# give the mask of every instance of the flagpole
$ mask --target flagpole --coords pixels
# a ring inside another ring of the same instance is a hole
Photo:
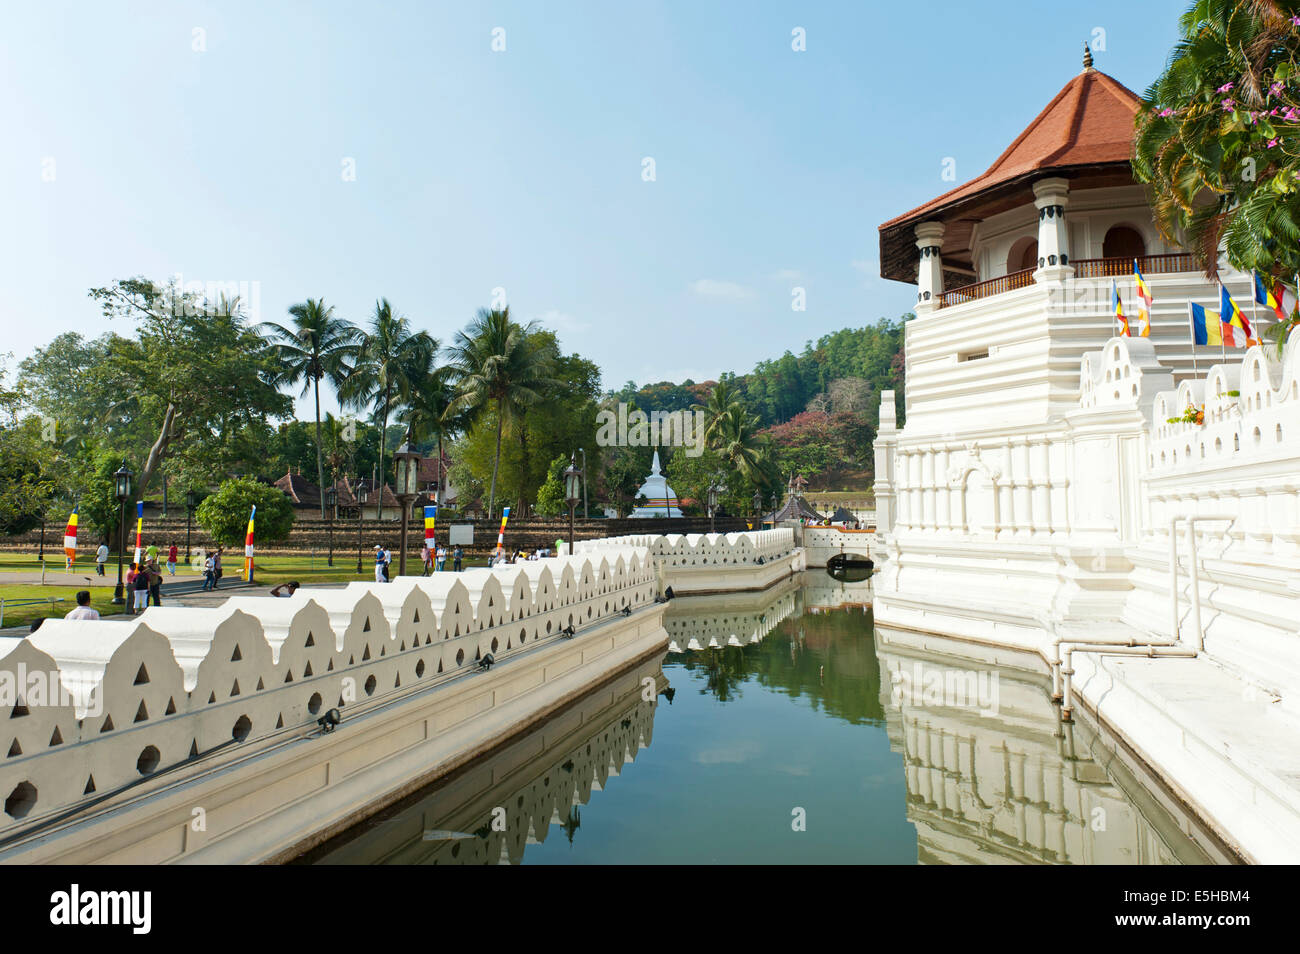
[[[1257,287],[1262,287],[1262,280],[1258,275],[1257,271],[1252,270],[1251,294],[1252,310],[1252,327],[1253,335],[1247,337],[1252,338],[1262,344],[1262,335],[1258,317]]]
[[[1197,380],[1199,376],[1197,368],[1196,345],[1196,339],[1192,311],[1192,303],[1189,298],[1187,305],[1187,312],[1192,353],[1193,365],[1193,381]]]
[[[1221,291],[1220,300],[1220,335],[1221,361],[1226,363],[1226,347],[1223,336],[1224,317],[1223,315],[1225,298],[1230,298],[1226,291],[1226,287],[1219,281]]]

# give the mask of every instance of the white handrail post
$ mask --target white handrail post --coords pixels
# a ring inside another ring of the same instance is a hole
[[[1169,585],[1170,597],[1171,629],[1171,641],[1176,642],[1180,641],[1179,624],[1177,549],[1177,524],[1181,518],[1177,516],[1172,516],[1169,522],[1169,551],[1170,581]]]
[[[1197,549],[1195,531],[1195,519],[1189,517],[1187,521],[1187,530],[1190,564],[1190,591],[1193,624],[1195,635],[1195,649],[1200,653],[1204,648],[1204,636],[1200,609],[1199,576],[1197,561]]]

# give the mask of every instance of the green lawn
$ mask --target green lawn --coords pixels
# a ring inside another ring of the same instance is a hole
[[[4,600],[3,627],[26,626],[36,617],[61,618],[76,607],[75,595],[79,590],[88,588],[92,595],[91,605],[103,615],[107,615],[122,612],[124,607],[116,607],[111,604],[114,586],[36,585],[0,586],[0,598]],[[35,604],[11,605],[10,601],[37,600],[43,601]],[[51,604],[50,599],[63,601]]]

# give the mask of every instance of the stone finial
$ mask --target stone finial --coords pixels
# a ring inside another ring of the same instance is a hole
[[[1084,48],[1083,65],[1084,71],[1093,70],[1093,61],[1090,46],[1085,40]]]

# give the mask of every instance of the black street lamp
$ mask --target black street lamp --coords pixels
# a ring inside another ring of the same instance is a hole
[[[327,511],[329,549],[327,565],[333,567],[333,525],[335,513],[337,506],[337,491],[335,487],[331,486],[327,491],[325,497],[326,513]]]
[[[117,581],[112,601],[114,605],[124,605],[123,555],[125,536],[126,504],[132,493],[132,483],[134,475],[123,460],[123,465],[114,475],[114,494],[120,505],[117,573]]]
[[[715,482],[710,484],[707,490],[707,507],[710,520],[710,533],[715,533],[715,513],[717,508],[719,497],[719,485]]]
[[[358,479],[356,498],[358,502],[358,522],[357,545],[358,549],[357,574],[363,573],[362,565],[362,522],[364,507],[368,499],[368,489],[362,479]]]
[[[411,505],[418,493],[419,466],[421,455],[411,442],[409,431],[406,440],[394,454],[396,477],[397,497],[401,507],[399,576],[406,574],[406,566],[408,531]]]
[[[198,502],[196,492],[191,490],[186,493],[185,500],[187,519],[186,546],[185,551],[185,561],[188,566],[191,556],[191,538],[192,516]]]
[[[588,497],[586,469],[586,464],[585,449],[579,447],[579,452],[582,456],[582,491],[584,515],[584,520],[589,519]]]
[[[565,482],[566,500],[569,510],[569,541],[568,552],[571,556],[574,552],[574,516],[577,505],[582,502],[580,486],[583,470],[576,466],[575,456],[571,453],[571,461],[569,466],[563,474]]]

